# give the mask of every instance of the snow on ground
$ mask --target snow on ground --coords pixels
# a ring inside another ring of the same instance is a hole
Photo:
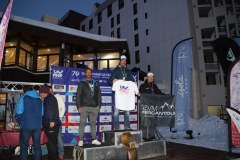
[[[158,127],[158,130],[166,141],[196,146],[199,146],[207,148],[225,151],[229,151],[228,144],[228,126],[226,122],[218,117],[216,116],[206,115],[200,119],[196,120],[192,119],[189,120],[190,130],[193,130],[193,134],[194,139],[189,139],[185,138],[188,137],[185,131],[183,132],[177,132],[177,139],[173,139],[170,137],[174,134],[170,131],[169,127]],[[236,148],[232,150],[233,152],[240,153],[240,148],[236,149]]]

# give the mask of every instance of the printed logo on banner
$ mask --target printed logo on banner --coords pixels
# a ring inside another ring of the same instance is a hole
[[[112,112],[112,106],[101,106],[100,111],[100,113],[108,113]]]
[[[53,84],[52,87],[54,92],[66,92],[66,85],[60,84]]]
[[[112,125],[100,125],[99,128],[99,132],[110,131],[112,130]]]
[[[76,105],[68,105],[68,112],[71,113],[78,113],[78,111]]]
[[[131,124],[130,123],[130,128],[134,130],[137,130],[137,124],[135,123]]]
[[[101,86],[100,89],[101,89],[101,93],[112,93],[112,90],[110,86],[109,87],[107,86]]]
[[[79,123],[80,121],[80,116],[68,116],[68,122],[71,123]]]
[[[72,70],[72,77],[71,81],[74,82],[79,82],[80,80],[79,79],[80,71],[78,71],[74,70],[73,72]]]
[[[79,133],[79,126],[68,126],[68,133]]]
[[[65,126],[62,126],[62,133],[66,133],[65,128]]]
[[[76,93],[78,85],[69,85],[68,90],[69,92],[73,92]]]
[[[131,115],[129,117],[130,122],[131,121],[137,121],[137,115],[135,114]]]
[[[112,96],[102,96],[102,103],[112,103]]]
[[[100,115],[100,117],[99,115],[100,123],[107,122],[112,122],[112,116],[111,115],[107,115],[107,116]]]
[[[63,70],[53,70],[53,74],[52,75],[53,79],[62,79],[63,75]]]
[[[71,103],[75,103],[76,101],[76,96],[68,96],[68,102]]]

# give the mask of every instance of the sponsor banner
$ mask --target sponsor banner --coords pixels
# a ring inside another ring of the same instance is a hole
[[[134,130],[137,130],[137,123],[132,123],[131,125],[130,123],[130,128]]]
[[[54,92],[62,95],[65,99],[66,108],[65,119],[62,124],[63,126],[63,139],[64,143],[72,143],[76,144],[79,140],[79,131],[80,115],[77,109],[76,104],[76,93],[78,85],[81,79],[85,79],[84,69],[80,68],[62,67],[52,66],[51,79],[52,87]],[[101,97],[102,101],[98,117],[96,123],[97,138],[101,138],[101,131],[109,131],[113,129],[113,124],[114,102],[114,96],[109,83],[109,78],[112,72],[108,70],[92,70],[92,78],[98,81],[100,86],[101,92]],[[84,136],[84,140],[87,142],[91,142],[92,138],[91,136],[90,129],[89,118],[86,123],[85,131]],[[134,77],[138,80],[138,74],[134,72]],[[137,119],[135,115],[131,118],[135,121],[130,121],[136,123],[135,119]],[[137,110],[133,114],[137,114]],[[124,121],[123,119],[121,126]]]
[[[184,131],[189,129],[189,115],[191,91],[191,81],[192,75],[191,77],[192,59],[192,39],[188,39],[183,41],[182,41],[175,46],[173,50],[172,61],[172,93],[175,97],[175,126],[172,126],[178,131]]]
[[[231,103],[227,105],[231,106],[234,109],[238,111],[240,111],[240,101],[239,97],[240,89],[240,58],[238,58],[233,64],[231,67],[229,75],[229,94],[228,92],[229,97],[228,102],[230,102]],[[232,145],[236,147],[240,147],[240,134],[238,129],[238,124],[234,122],[236,122],[235,117],[232,117],[233,115],[231,117],[232,122],[231,125],[231,129],[232,135],[231,133],[232,141]],[[236,115],[235,113],[234,115]]]
[[[145,94],[141,94],[140,101],[140,112],[141,126],[172,126],[174,122],[175,112],[174,100],[175,100],[173,95],[157,95]]]
[[[1,71],[1,67],[3,55],[5,42],[8,26],[9,21],[12,7],[13,1],[14,0],[9,0],[9,2],[4,12],[2,18],[1,16],[0,32],[0,69]]]

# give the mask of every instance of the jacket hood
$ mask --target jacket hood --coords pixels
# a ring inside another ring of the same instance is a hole
[[[29,96],[33,98],[40,98],[38,92],[34,90],[30,91],[28,91],[23,95],[28,96]]]

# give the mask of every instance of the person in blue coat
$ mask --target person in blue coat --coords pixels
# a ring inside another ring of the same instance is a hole
[[[16,109],[16,114],[17,120],[20,126],[20,148],[20,159],[23,160],[27,160],[28,158],[28,151],[29,141],[31,137],[32,137],[34,149],[34,159],[37,160],[41,160],[41,154],[42,156],[41,149],[40,141],[42,125],[42,120],[43,108],[42,101],[39,96],[38,92],[36,90],[32,90],[30,86],[27,86],[23,88],[24,94],[24,95],[19,98],[18,101]]]

